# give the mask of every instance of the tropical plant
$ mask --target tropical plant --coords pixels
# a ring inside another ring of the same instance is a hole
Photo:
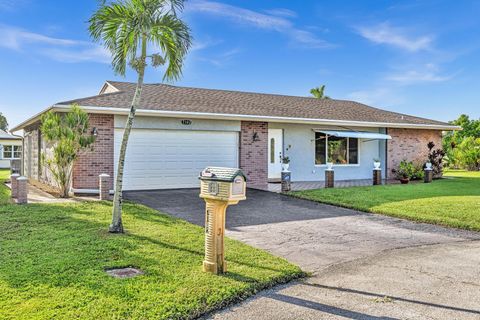
[[[428,161],[432,164],[433,176],[435,178],[441,178],[443,174],[443,159],[445,155],[445,153],[443,149],[437,148],[439,149],[434,149],[436,145],[433,141],[432,141],[427,144],[428,152]]]
[[[5,116],[0,112],[0,130],[7,131],[8,129],[8,122]]]
[[[480,138],[466,137],[461,143],[457,145],[455,149],[453,149],[453,153],[456,160],[459,165],[463,168],[470,170],[480,170]]]
[[[418,180],[423,179],[424,175],[423,166],[421,165],[415,165],[412,161],[402,160],[399,165],[397,169],[392,169],[392,171],[395,175],[396,179],[402,180],[403,179],[414,180]]]
[[[63,114],[55,113],[51,111],[46,113],[42,116],[40,129],[45,140],[51,147],[51,153],[42,153],[41,156],[42,163],[49,169],[60,190],[60,196],[64,198],[68,198],[73,166],[80,153],[90,147],[95,140],[95,136],[89,132],[89,115],[74,104],[68,113]]]
[[[325,85],[321,85],[320,87],[312,88],[310,91],[311,95],[314,97],[318,99],[330,99],[330,97],[325,95],[324,94],[325,89]]]
[[[108,231],[115,233],[123,233],[122,214],[122,184],[126,151],[129,137],[135,116],[136,110],[140,104],[144,80],[145,70],[149,61],[152,67],[166,66],[163,79],[169,81],[178,79],[181,75],[184,60],[191,45],[190,28],[177,16],[177,12],[183,10],[184,0],[117,0],[115,1],[103,1],[98,9],[89,20],[89,28],[91,36],[94,40],[103,44],[110,52],[112,56],[112,66],[115,72],[120,75],[125,75],[128,63],[138,76],[137,85],[125,127],[119,155],[115,185],[115,191],[113,203],[112,222]],[[148,47],[159,52],[149,55]]]
[[[287,156],[283,156],[282,159],[281,158],[283,164],[289,164],[290,162],[290,158]]]
[[[464,163],[466,161],[460,161],[460,158],[468,158],[468,155],[462,154],[469,151],[465,149],[460,150],[456,150],[457,146],[461,144],[465,139],[471,137],[475,139],[480,138],[480,119],[477,120],[471,119],[466,115],[462,114],[458,119],[450,122],[451,124],[459,126],[463,129],[462,130],[456,131],[450,131],[445,134],[443,138],[443,149],[447,155],[444,158],[444,162],[446,166],[453,168],[460,168],[467,169],[470,167]]]

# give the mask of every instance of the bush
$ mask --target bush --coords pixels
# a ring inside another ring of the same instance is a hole
[[[432,141],[427,144],[428,151],[429,149],[428,158],[429,162],[432,164],[433,176],[435,178],[441,178],[443,174],[443,159],[446,153],[442,150],[444,149],[437,148],[439,149],[435,149],[435,145]]]
[[[471,171],[476,170],[480,170],[480,138],[467,137],[453,149],[453,154],[456,160],[457,164],[461,167]]]
[[[395,175],[397,179],[404,179],[415,180],[419,180],[423,179],[424,175],[423,165],[415,165],[412,161],[402,160],[397,169],[392,169],[392,171]]]

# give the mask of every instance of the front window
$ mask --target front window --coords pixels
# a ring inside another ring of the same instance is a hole
[[[331,162],[337,165],[354,164],[358,164],[358,138],[349,138],[329,136],[318,132],[315,135],[315,165],[322,165]]]
[[[13,158],[16,159],[20,159],[22,155],[22,146],[13,146]]]
[[[4,145],[3,148],[3,158],[6,159],[20,159],[21,157],[22,151],[22,147],[20,146]]]

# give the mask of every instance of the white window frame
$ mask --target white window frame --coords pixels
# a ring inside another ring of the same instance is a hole
[[[16,160],[21,159],[22,151],[23,153],[22,146],[20,145],[6,145],[4,144],[2,149],[2,153],[3,159],[14,160]],[[7,152],[11,153],[11,155],[12,156],[8,157],[4,154]],[[18,154],[18,152],[20,153],[20,157],[15,157],[15,153],[17,152]],[[6,151],[5,148],[7,147],[11,147],[11,151]],[[19,151],[15,151],[16,147],[17,148],[21,149]]]
[[[350,139],[357,139],[357,151],[358,155],[356,164],[339,164],[333,163],[333,166],[342,167],[359,167],[360,165],[360,140],[359,138],[355,138],[345,137],[346,140],[347,138],[347,158],[349,161],[349,154],[350,150],[349,146],[350,142]],[[326,151],[325,158],[328,163],[328,141],[329,135],[325,134],[325,153]],[[325,164],[317,164],[316,161],[316,142],[314,145],[314,166],[317,167],[327,167],[327,165]],[[316,134],[315,132],[315,137],[314,141],[316,141]]]

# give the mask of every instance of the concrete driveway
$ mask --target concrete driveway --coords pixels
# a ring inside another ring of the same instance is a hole
[[[236,206],[229,207],[227,217],[227,235],[285,258],[306,270],[312,272],[314,276],[308,280],[267,291],[235,307],[210,316],[216,319],[334,319],[338,318],[363,319],[442,319],[446,318],[473,319],[480,318],[480,234],[419,223],[315,203],[268,192],[248,189],[247,199]],[[199,225],[204,223],[204,202],[198,196],[198,189],[127,192],[125,197]]]

